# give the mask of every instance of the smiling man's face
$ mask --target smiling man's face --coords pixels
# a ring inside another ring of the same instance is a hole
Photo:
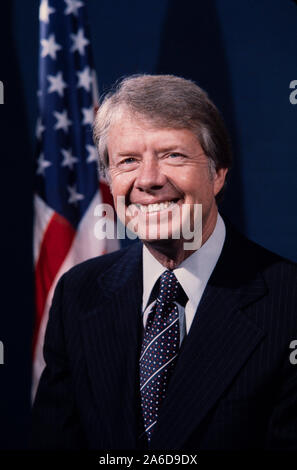
[[[166,231],[169,241],[176,230],[174,223],[176,211],[180,211],[184,203],[192,207],[196,204],[202,204],[202,224],[203,230],[202,243],[206,240],[213,230],[216,221],[217,211],[215,196],[223,186],[227,169],[211,172],[209,162],[196,136],[189,129],[156,128],[147,120],[143,118],[136,118],[128,114],[120,118],[111,125],[108,135],[107,144],[109,159],[109,172],[111,183],[111,188],[117,212],[121,209],[118,204],[118,196],[122,196],[125,203],[125,224],[137,220],[138,227],[143,235],[142,238],[149,243],[157,238],[150,239],[147,229],[148,223],[157,225],[158,239],[163,239],[163,225],[168,219],[166,212],[172,212],[173,224],[167,224]],[[176,217],[177,222],[182,225],[182,217]],[[182,226],[179,233],[182,234]]]

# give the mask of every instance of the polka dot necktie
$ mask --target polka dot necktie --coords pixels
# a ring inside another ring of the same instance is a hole
[[[143,340],[140,359],[140,382],[141,402],[145,431],[149,442],[158,418],[160,406],[165,397],[168,382],[177,359],[179,344],[179,318],[178,307],[174,302],[177,298],[180,285],[172,271],[167,270],[160,276],[160,287],[158,296],[155,304],[148,316],[145,332]]]

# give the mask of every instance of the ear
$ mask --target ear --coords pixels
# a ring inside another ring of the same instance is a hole
[[[216,196],[222,188],[224,185],[226,177],[228,170],[227,168],[219,168],[216,172],[214,176],[214,183],[213,188],[214,196]]]

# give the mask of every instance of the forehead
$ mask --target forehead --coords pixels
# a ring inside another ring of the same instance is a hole
[[[117,153],[117,151],[133,150],[133,148],[144,149],[148,147],[173,147],[184,146],[193,148],[200,147],[198,139],[191,129],[179,128],[158,125],[144,116],[136,117],[130,114],[125,114],[121,113],[111,124],[107,136],[107,143],[108,151],[112,153]]]

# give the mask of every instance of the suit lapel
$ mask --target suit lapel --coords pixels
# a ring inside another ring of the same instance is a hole
[[[98,415],[100,430],[100,448],[134,448],[136,444],[137,432],[138,375],[138,361],[141,337],[142,269],[142,244],[135,244],[107,271],[98,280],[98,294],[97,307],[86,314],[82,322],[82,332],[86,357],[92,389],[96,397],[95,402],[98,407]]]
[[[193,431],[200,425],[257,346],[266,334],[241,309],[262,297],[267,291],[266,284],[256,268],[257,264],[253,258],[256,250],[249,250],[248,242],[234,233],[229,227],[221,256],[201,300],[189,333],[182,346],[177,364],[169,385],[167,396],[162,405],[159,418],[151,442],[151,447],[155,449],[181,449]],[[139,395],[139,370],[138,361],[141,347],[142,327],[141,313],[142,295],[142,244],[135,244],[98,279],[98,296],[95,307],[88,310],[82,321],[82,333],[91,386],[95,395],[100,431],[100,448],[132,449],[137,446],[138,429]]]
[[[178,361],[169,385],[167,395],[160,410],[160,415],[152,437],[151,447],[155,449],[181,449],[193,431],[199,426],[247,360],[264,336],[264,332],[251,320],[244,313],[241,309],[266,294],[267,289],[263,279],[253,268],[253,261],[247,244],[234,235],[232,229],[228,226],[226,241],[220,258],[203,295],[188,335],[185,339],[181,348]]]

